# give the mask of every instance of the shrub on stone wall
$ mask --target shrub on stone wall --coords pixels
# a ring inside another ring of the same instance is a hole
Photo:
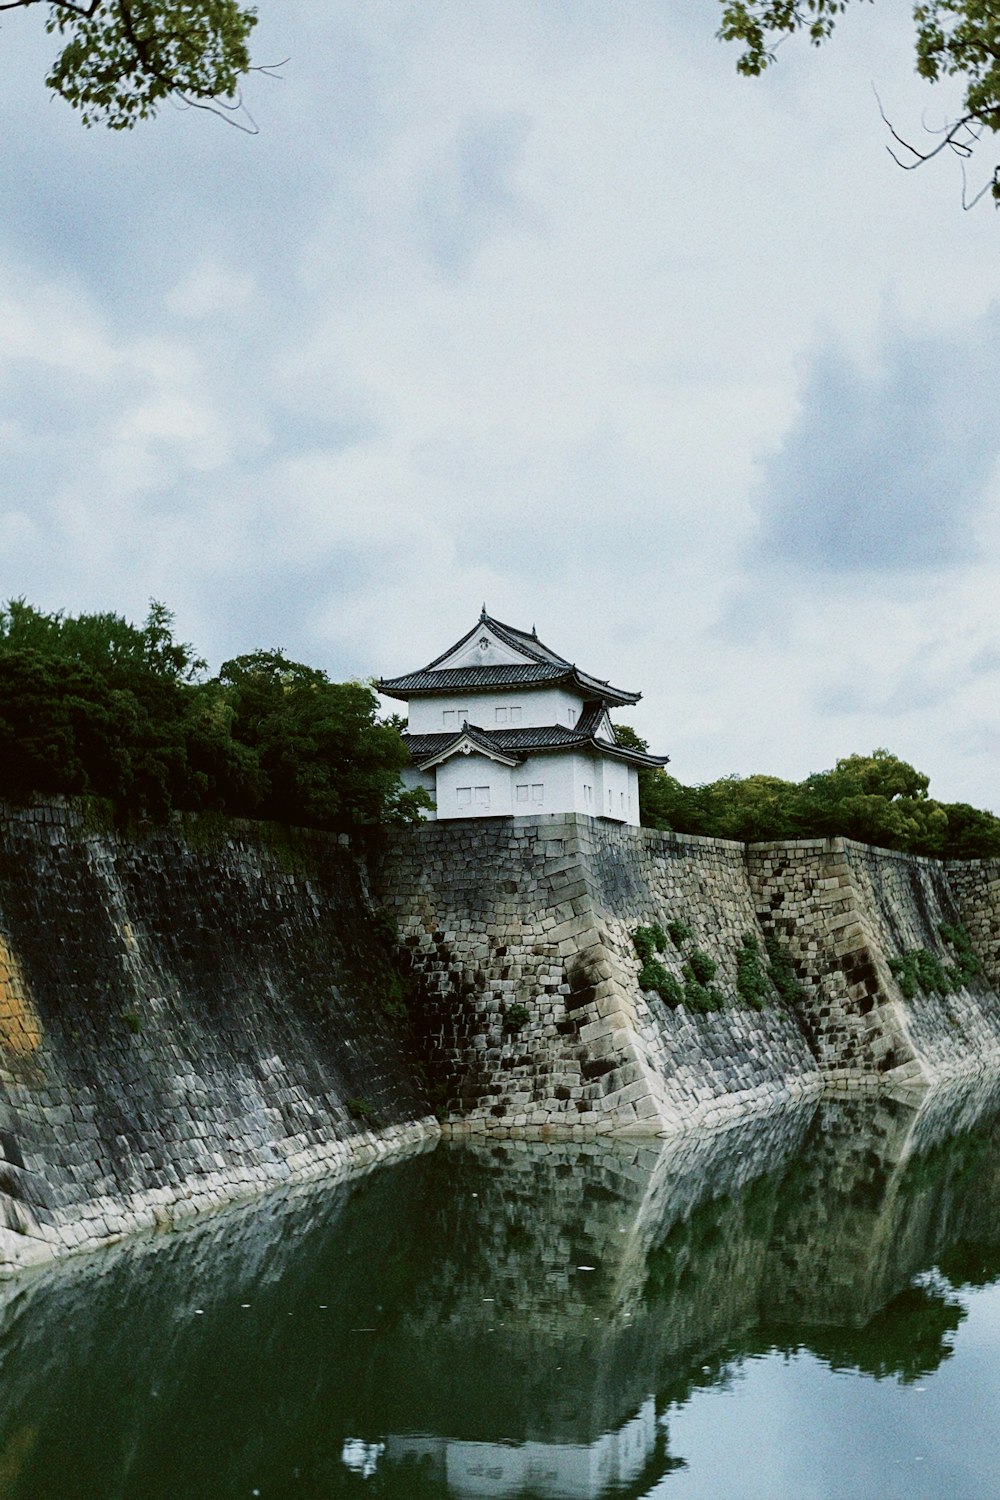
[[[773,993],[772,982],[762,959],[757,939],[749,932],[742,936],[740,947],[737,953],[737,993],[745,1005],[760,1012]]]
[[[905,998],[912,999],[918,992],[944,994],[961,990],[982,970],[982,965],[972,949],[971,942],[964,926],[942,923],[938,931],[955,953],[955,962],[945,965],[936,954],[926,949],[910,949],[888,959],[888,966]]]

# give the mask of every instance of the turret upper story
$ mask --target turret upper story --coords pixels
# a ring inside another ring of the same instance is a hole
[[[572,731],[583,725],[613,743],[614,736],[607,708],[636,703],[642,695],[613,686],[584,672],[542,643],[533,629],[531,634],[491,618],[483,608],[479,621],[465,636],[424,668],[377,684],[384,694],[408,701],[410,736],[438,735],[459,730],[466,723],[487,731],[561,726]]]

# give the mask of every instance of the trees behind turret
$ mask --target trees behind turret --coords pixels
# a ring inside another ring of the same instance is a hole
[[[686,786],[663,770],[644,770],[639,773],[640,817],[645,826],[747,842],[839,836],[886,848],[947,859],[987,858],[1000,855],[1000,818],[964,803],[943,803],[929,797],[929,778],[885,749],[877,749],[868,755],[855,754],[838,760],[832,769],[811,774],[798,783],[768,775],[728,776],[703,785]],[[645,743],[628,726],[615,726],[622,743],[641,749]]]

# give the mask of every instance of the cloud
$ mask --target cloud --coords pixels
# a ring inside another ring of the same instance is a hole
[[[215,263],[203,261],[186,272],[181,280],[167,296],[166,303],[169,310],[182,318],[203,319],[214,315],[241,311],[254,294],[254,278],[244,273],[229,270]]]
[[[114,608],[141,619],[151,595],[175,608],[179,633],[214,663],[264,643],[342,675],[401,671],[429,659],[470,625],[484,597],[497,616],[527,623],[590,670],[645,692],[633,721],[687,781],[767,768],[793,777],[884,742],[974,802],[996,794],[989,747],[959,758],[946,739],[963,725],[991,723],[1000,530],[979,522],[996,384],[989,366],[996,241],[992,216],[961,215],[952,177],[900,174],[884,159],[869,78],[912,73],[908,29],[876,9],[828,49],[791,48],[767,80],[742,80],[696,7],[450,0],[382,7],[289,0],[261,10],[259,60],[291,59],[281,82],[255,75],[246,86],[259,137],[174,109],[129,136],[88,130],[41,86],[51,41],[29,13],[3,30],[10,142],[0,166],[0,594],[24,594],[42,608]],[[876,573],[815,538],[817,505],[839,540],[845,529],[887,566]],[[867,504],[854,516],[844,498],[868,486]],[[952,562],[932,572],[919,545]],[[826,338],[803,383],[801,361]]]
[[[427,174],[418,202],[418,217],[423,229],[423,238],[432,261],[445,275],[459,275],[466,269],[480,248],[500,232],[533,226],[540,218],[527,196],[515,186],[515,174],[531,124],[525,115],[507,113],[490,116],[477,116],[467,120],[450,145],[445,160],[434,164]]]
[[[998,454],[997,412],[1000,408],[1000,382],[995,355],[1000,316],[995,309],[956,335],[894,330],[885,336],[876,367],[868,370],[837,347],[827,346],[814,357],[802,392],[800,410],[778,452],[766,461],[757,496],[761,527],[752,545],[754,560],[783,569],[834,575],[951,568],[975,556],[975,524]]]

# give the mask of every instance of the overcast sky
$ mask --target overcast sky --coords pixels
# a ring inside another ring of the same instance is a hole
[[[717,0],[261,0],[256,60],[286,62],[281,82],[254,76],[246,91],[260,134],[249,137],[202,113],[171,108],[130,134],[86,129],[41,83],[53,50],[40,11],[5,16],[0,36],[0,599],[22,594],[39,607],[144,614],[150,596],[165,601],[214,670],[229,655],[275,645],[341,679],[419,668],[488,611],[538,634],[586,670],[645,694],[631,720],[686,783],[759,770],[796,778],[882,744],[930,773],[934,794],[1000,809],[995,756],[1000,723],[999,218],[988,204],[964,214],[955,161],[904,174],[889,159],[871,84],[898,128],[919,136],[955,98],[914,80],[909,5],[892,0],[850,15],[827,50],[790,42],[765,79],[738,79],[733,49],[716,42]]]

